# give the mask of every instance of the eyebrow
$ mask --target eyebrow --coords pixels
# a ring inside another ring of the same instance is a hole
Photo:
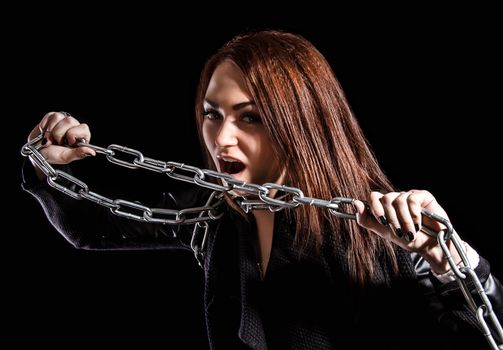
[[[249,101],[243,102],[236,104],[231,108],[235,111],[236,111],[245,107],[249,105],[255,105],[255,103],[252,99],[252,101]],[[219,108],[219,104],[207,98],[205,98],[204,101],[211,105],[214,108]]]

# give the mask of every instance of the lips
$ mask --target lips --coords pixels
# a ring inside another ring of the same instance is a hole
[[[246,167],[244,163],[237,159],[231,157],[220,155],[218,155],[217,158],[219,163],[220,169],[222,172],[227,173],[231,175],[239,173],[244,170],[245,166]]]

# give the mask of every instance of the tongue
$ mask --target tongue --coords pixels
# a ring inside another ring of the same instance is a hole
[[[244,164],[240,162],[228,162],[226,165],[226,169],[229,174],[233,174],[238,173],[244,169]]]

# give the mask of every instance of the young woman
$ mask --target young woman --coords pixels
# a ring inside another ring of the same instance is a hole
[[[276,211],[256,208],[246,212],[239,205],[242,198],[257,199],[253,195],[235,190],[228,192],[223,217],[210,224],[204,262],[206,320],[210,347],[217,349],[255,348],[330,349],[343,347],[405,349],[459,346],[487,346],[475,318],[470,312],[440,247],[435,239],[424,232],[423,226],[438,231],[445,227],[420,213],[424,208],[447,219],[447,214],[430,192],[423,190],[395,191],[377,163],[328,63],[310,42],[297,35],[272,30],[237,36],[209,59],[201,75],[196,102],[197,125],[208,167],[250,184],[277,183],[302,190],[305,196],[324,199],[339,197],[356,198],[357,221],[343,220],[330,215],[326,209],[308,205]],[[25,188],[41,202],[54,226],[76,247],[89,249],[190,248],[190,231],[178,227],[177,238],[172,238],[170,227],[127,220],[113,215],[107,210],[83,201],[75,201],[49,187],[25,169]],[[43,132],[41,154],[52,164],[66,164],[96,153],[92,147],[67,147],[83,139],[90,141],[89,127],[65,113],[52,112],[45,115],[29,136],[29,141]],[[489,264],[465,243],[465,253],[482,282],[497,315],[501,320],[503,291],[500,284],[490,273]],[[182,209],[206,198],[211,191],[195,187],[193,192],[180,197],[169,193],[163,195],[161,207]],[[84,209],[96,212],[97,221],[86,220],[78,214]],[[455,263],[462,261],[458,251],[448,242]],[[272,188],[267,195],[272,198],[277,194]],[[38,178],[46,176],[35,168]]]

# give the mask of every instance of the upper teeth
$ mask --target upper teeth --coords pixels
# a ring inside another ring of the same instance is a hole
[[[222,159],[227,162],[239,162],[238,160],[227,158],[222,157],[221,159]]]

